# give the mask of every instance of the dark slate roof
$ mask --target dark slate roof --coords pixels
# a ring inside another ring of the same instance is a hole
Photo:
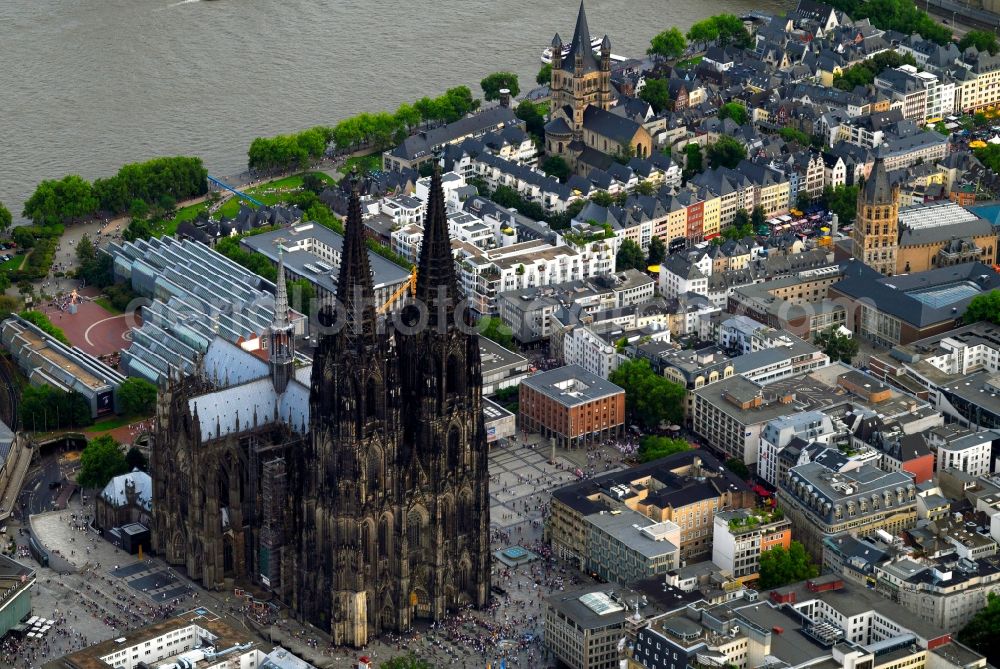
[[[393,156],[410,160],[432,153],[434,148],[451,142],[463,137],[480,133],[500,124],[520,124],[513,109],[498,106],[481,111],[450,124],[410,136],[390,152]]]
[[[635,121],[602,109],[591,104],[585,109],[583,123],[585,128],[619,143],[627,143],[631,140],[642,126]]]
[[[864,183],[862,197],[866,203],[873,204],[891,203],[893,200],[893,193],[884,162],[883,158],[877,158],[868,179]]]
[[[581,1],[573,38],[568,55],[562,61],[562,69],[574,72],[576,59],[578,54],[582,56],[583,72],[591,72],[599,70],[599,64],[594,55],[583,1]]]
[[[974,295],[936,306],[922,302],[913,295],[918,291],[925,292],[935,288],[943,289],[952,285],[973,284],[983,293],[1000,288],[1000,275],[990,267],[978,262],[967,263],[916,273],[886,277],[858,261],[850,261],[844,264],[843,274],[844,278],[831,287],[837,291],[852,298],[870,300],[879,311],[894,316],[911,325],[922,328],[934,324],[960,318]]]

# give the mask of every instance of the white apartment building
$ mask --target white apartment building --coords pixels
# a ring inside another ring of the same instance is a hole
[[[973,476],[982,476],[990,473],[992,456],[992,443],[1000,438],[1000,434],[990,430],[977,432],[952,424],[934,428],[928,431],[926,435],[929,447],[935,452],[935,470],[940,471],[947,469],[959,470]]]
[[[768,422],[761,431],[760,438],[758,468],[758,475],[770,484],[776,486],[780,483],[781,473],[778,464],[778,454],[794,440],[798,439],[807,444],[814,443],[828,444],[835,433],[835,429],[829,416],[821,411],[807,411],[777,418]]]
[[[481,315],[495,315],[497,294],[505,291],[518,290],[582,279],[614,272],[617,246],[613,238],[595,240],[580,244],[565,244],[554,246],[542,240],[533,240],[487,250],[476,249],[465,244],[459,251],[459,280],[474,311]]]

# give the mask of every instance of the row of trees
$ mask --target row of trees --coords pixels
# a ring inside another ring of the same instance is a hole
[[[34,310],[26,310],[19,313],[20,317],[33,324],[44,332],[48,334],[58,341],[68,346],[72,345],[61,329],[54,325],[45,313]]]
[[[610,381],[626,391],[626,410],[630,421],[638,424],[650,431],[658,429],[661,423],[674,424],[680,422],[683,418],[685,391],[684,385],[673,382],[653,371],[647,359],[632,359],[624,362],[609,376]]]
[[[38,225],[53,225],[77,221],[95,216],[100,212],[118,214],[128,212],[138,203],[153,205],[166,198],[175,201],[205,194],[207,190],[207,172],[200,158],[188,157],[166,157],[123,166],[114,177],[97,180],[92,184],[78,175],[67,175],[61,179],[42,181],[25,203],[22,214]]]
[[[19,411],[21,425],[25,430],[40,431],[48,431],[63,428],[78,428],[92,424],[91,408],[85,398],[77,392],[65,392],[49,386],[29,386],[23,389]]]
[[[638,454],[641,462],[648,462],[671,455],[689,450],[693,447],[686,440],[656,435],[646,435],[641,438]]]
[[[248,167],[253,171],[271,172],[296,168],[304,168],[313,160],[323,157],[327,146],[334,136],[334,130],[324,126],[319,126],[296,133],[279,135],[271,138],[258,137],[252,141],[248,151]]]
[[[851,91],[858,86],[867,86],[873,84],[876,77],[887,69],[896,68],[904,64],[917,65],[911,54],[900,54],[894,51],[885,51],[846,69],[839,75],[834,77],[833,84],[836,88],[847,91]]]
[[[460,119],[478,107],[481,102],[473,98],[471,91],[467,86],[459,86],[450,89],[437,98],[424,97],[411,104],[401,104],[395,112],[363,113],[341,121],[329,131],[329,137],[340,150],[351,150],[367,146],[380,150],[404,140],[408,134],[423,123],[439,122],[450,123]],[[290,163],[282,167],[289,167],[303,163]],[[253,158],[251,154],[251,167]]]
[[[868,18],[873,25],[884,30],[895,30],[905,34],[919,33],[923,37],[942,45],[949,43],[952,39],[952,32],[950,28],[939,23],[918,7],[910,0],[830,0],[830,5],[845,12],[854,20]]]
[[[745,28],[741,19],[733,14],[720,14],[695,23],[691,27],[687,34],[687,39],[692,42],[702,44],[717,43],[724,46],[731,44],[747,48],[751,46],[753,41],[751,36]]]

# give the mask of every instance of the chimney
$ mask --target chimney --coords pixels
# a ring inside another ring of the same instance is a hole
[[[504,88],[499,90],[500,96],[499,103],[502,108],[510,108],[510,89]]]

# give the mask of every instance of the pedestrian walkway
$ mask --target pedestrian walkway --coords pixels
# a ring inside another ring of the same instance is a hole
[[[29,470],[33,451],[22,435],[18,435],[15,439],[8,457],[7,465],[0,477],[0,523],[10,516]]]

